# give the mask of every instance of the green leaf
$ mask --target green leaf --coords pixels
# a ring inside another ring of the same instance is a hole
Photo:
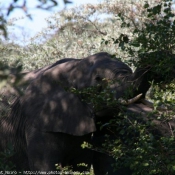
[[[149,7],[149,4],[147,2],[144,6],[145,9]]]
[[[150,163],[143,163],[143,167],[144,165],[145,167],[150,165],[148,164]]]
[[[172,169],[175,171],[175,165],[171,167],[173,168]]]
[[[130,45],[136,47],[140,47],[140,43],[138,42],[133,42],[131,43],[130,44]]]

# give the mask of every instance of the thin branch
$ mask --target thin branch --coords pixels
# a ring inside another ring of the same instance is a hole
[[[173,136],[174,138],[174,135],[171,124],[170,123],[169,121],[168,124],[172,137]]]

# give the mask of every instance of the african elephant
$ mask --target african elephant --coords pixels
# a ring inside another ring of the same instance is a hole
[[[130,98],[140,93],[144,96],[149,87],[149,81],[154,80],[160,81],[160,76],[149,76],[151,68],[150,66],[145,66],[137,68],[134,74],[131,69],[124,63],[105,52],[101,52],[83,59],[72,59],[56,65],[40,73],[40,75],[33,79],[22,96],[16,100],[12,108],[11,113],[4,124],[1,118],[2,131],[9,140],[8,141],[12,142],[17,153],[19,152],[17,164],[16,165],[18,169],[43,170],[49,171],[55,169],[55,164],[59,164],[61,167],[73,165],[73,171],[83,171],[88,170],[94,159],[94,152],[88,149],[82,149],[81,145],[83,141],[92,143],[91,134],[95,133],[95,139],[104,134],[98,129],[97,121],[109,120],[113,117],[113,113],[112,109],[106,109],[102,112],[94,112],[93,105],[83,101],[81,96],[71,92],[68,89],[74,88],[80,90],[84,88],[100,85],[99,91],[103,90],[103,79],[115,80],[110,89],[115,92],[115,98],[117,99],[128,96],[128,91],[133,91],[129,95]],[[87,167],[76,166],[80,163],[87,163]],[[99,163],[94,163],[95,170]],[[26,168],[21,163],[21,162],[25,162]],[[2,143],[4,139],[0,139]],[[19,155],[22,157],[19,159]]]

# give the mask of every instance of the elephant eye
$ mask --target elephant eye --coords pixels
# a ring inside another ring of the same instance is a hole
[[[99,82],[100,81],[103,79],[99,76],[97,76],[96,75],[95,80]]]

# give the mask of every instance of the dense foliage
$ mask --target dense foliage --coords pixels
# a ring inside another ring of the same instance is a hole
[[[152,128],[156,128],[154,120],[156,119],[159,123],[166,123],[170,130],[172,129],[170,123],[173,119],[175,105],[175,99],[174,82],[171,82],[167,73],[170,68],[175,65],[174,62],[171,62],[170,55],[174,55],[175,25],[174,14],[172,1],[168,0],[148,1],[131,1],[125,0],[121,2],[116,0],[110,1],[107,0],[96,5],[87,4],[80,7],[62,11],[54,14],[48,19],[48,27],[30,40],[30,43],[24,46],[17,45],[12,41],[0,44],[0,53],[2,65],[5,63],[9,67],[2,67],[0,77],[4,80],[0,87],[6,83],[12,85],[7,75],[15,69],[8,69],[13,66],[18,66],[17,71],[26,70],[34,70],[57,61],[59,59],[67,57],[72,58],[81,58],[101,51],[105,51],[118,57],[132,67],[133,70],[141,63],[156,65],[155,69],[157,73],[164,71],[167,84],[156,84],[152,81],[152,87],[148,93],[147,98],[154,103],[153,115],[147,116],[147,121],[141,121],[139,116],[128,117],[124,112],[123,107],[119,107],[120,113],[116,115],[116,120],[112,120],[103,127],[107,127],[114,133],[118,133],[114,140],[110,140],[106,135],[106,143],[104,143],[104,148],[97,149],[106,150],[111,155],[116,158],[117,162],[114,166],[115,169],[122,166],[131,168],[134,175],[163,174],[175,174],[175,159],[174,148],[175,142],[173,129],[170,135],[164,135],[152,133]],[[103,92],[95,94],[96,89],[91,88],[78,92],[74,89],[71,90],[75,92],[91,98],[85,99],[93,103],[97,111],[101,107],[99,102],[105,103],[110,107],[116,107],[116,102],[109,90],[107,85]],[[165,59],[161,59],[163,55],[154,55],[148,54],[153,51],[163,51]],[[166,110],[162,112],[155,110],[161,104]],[[140,59],[144,53],[148,59]],[[162,130],[161,125],[158,129]],[[4,112],[0,115],[5,115]]]

